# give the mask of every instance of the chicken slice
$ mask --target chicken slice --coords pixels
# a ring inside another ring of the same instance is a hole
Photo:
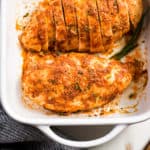
[[[47,27],[48,37],[49,43],[48,41],[48,46],[49,50],[54,50],[55,43],[56,39],[55,40],[56,36],[55,38],[56,33],[54,32],[56,32],[55,25],[54,17],[52,9],[51,10],[52,7],[48,1],[46,1],[48,4],[46,8],[45,7],[46,11],[45,9],[45,14],[47,18],[47,22],[48,26]]]
[[[120,26],[120,20],[118,7],[117,2],[117,0],[108,0],[109,10],[111,14],[112,29],[113,35],[113,41],[115,42],[121,38],[122,36],[122,30]]]
[[[39,22],[39,38],[43,38],[41,40],[42,44],[43,42],[42,46],[42,50],[50,50],[48,49],[52,50],[54,49],[55,35],[55,27],[53,13],[50,5],[49,0],[45,0],[41,2],[40,3],[38,9],[38,13],[39,11],[37,18]]]
[[[74,0],[75,2],[76,13],[78,28],[79,43],[79,47],[78,51],[85,52],[85,51],[89,51],[90,49],[90,42],[89,31],[88,18],[88,14],[87,9],[88,9],[87,5],[87,1],[89,0]]]
[[[139,22],[143,12],[143,4],[142,0],[126,0],[128,5],[129,10],[130,20],[134,28],[136,28],[138,23]]]
[[[49,2],[52,7],[51,9],[52,9],[54,15],[54,19],[56,28],[56,33],[55,50],[58,51],[66,51],[68,48],[68,42],[67,31],[66,27],[63,13],[61,0],[50,0]]]
[[[54,25],[52,22],[52,17],[51,12],[49,9],[49,4],[47,1],[43,1],[45,2],[40,3],[38,10],[37,10],[31,15],[31,19],[25,28],[23,33],[22,34],[20,38],[20,41],[25,49],[37,51],[42,51],[40,50],[46,51],[49,49],[49,45],[53,46],[54,48],[54,44],[50,42],[53,41],[54,41],[54,36],[55,38],[54,31],[55,33]]]
[[[42,50],[43,50],[47,51],[48,49],[49,42],[48,35],[48,21],[49,17],[48,19],[47,15],[45,11],[38,11],[37,17],[38,23],[38,36],[40,40],[41,44],[42,48],[41,46]]]
[[[128,32],[130,29],[130,23],[129,19],[128,6],[126,2],[126,0],[117,0],[119,11],[120,21],[120,25],[122,29],[122,33],[124,34]]]
[[[88,0],[88,4],[87,2],[88,8],[88,19],[90,36],[90,52],[100,52],[104,51],[103,43],[102,42],[102,38],[100,25],[98,13],[97,7],[96,0]]]
[[[77,25],[76,11],[75,8],[74,0],[62,0],[64,12],[65,20],[67,29],[68,41],[68,49],[65,49],[70,51],[73,50],[78,50],[79,46],[78,34]]]
[[[30,99],[31,103],[40,105],[47,109],[57,112],[75,112],[81,110],[83,111],[92,109],[96,107],[100,107],[107,103],[111,101],[117,96],[121,94],[128,87],[131,82],[134,72],[134,66],[130,63],[122,63],[118,61],[101,58],[95,55],[86,54],[78,53],[73,53],[63,54],[56,57],[50,54],[47,54],[43,56],[33,53],[28,53],[25,59],[23,67],[22,83],[23,97],[25,99]]]
[[[103,44],[105,49],[105,51],[111,50],[112,42],[112,38],[113,34],[112,29],[111,18],[109,9],[108,5],[107,0],[97,0],[98,10],[100,18],[101,26],[103,40]]]
[[[41,42],[38,36],[39,32],[38,31],[39,28],[38,27],[39,24],[37,18],[37,12],[34,12],[31,17],[30,21],[29,22],[25,28],[23,32],[19,38],[21,44],[24,49],[28,50],[41,51],[42,47]]]

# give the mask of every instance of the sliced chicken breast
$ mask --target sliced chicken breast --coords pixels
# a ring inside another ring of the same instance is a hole
[[[115,43],[119,40],[128,32],[132,29],[132,25],[135,29],[140,20],[142,13],[143,9],[142,4],[142,0],[69,0],[71,1],[63,0],[44,0],[45,4],[41,6],[41,2],[39,7],[34,11],[29,22],[23,31],[19,39],[21,44],[24,49],[38,51],[46,51],[51,50],[67,52],[69,51],[88,52],[97,52],[110,53]]]

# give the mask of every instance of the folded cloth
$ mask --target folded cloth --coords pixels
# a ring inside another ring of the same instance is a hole
[[[28,147],[27,150],[77,150],[76,148],[70,147],[63,145],[62,145],[51,140],[47,137],[44,134],[34,127],[17,122],[9,117],[4,111],[1,105],[0,106],[0,144],[1,146],[6,145],[4,146],[14,143],[22,142],[22,143],[26,142],[29,146],[23,146],[25,150],[25,147]],[[2,149],[1,147],[0,149]]]

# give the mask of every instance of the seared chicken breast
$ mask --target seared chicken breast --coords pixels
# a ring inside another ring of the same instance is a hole
[[[89,110],[98,107],[102,106],[107,103],[111,101],[116,97],[122,93],[129,85],[131,81],[134,72],[133,65],[129,63],[122,63],[118,61],[105,59],[95,55],[78,53],[74,53],[60,54],[58,57],[50,53],[42,56],[36,53],[28,52],[25,57],[24,61],[22,79],[22,86],[23,98],[31,101],[49,110],[57,112],[72,112]]]
[[[143,10],[142,4],[142,0],[44,0],[44,6],[40,4],[36,11],[31,15],[31,19],[23,30],[21,35],[19,39],[21,44],[26,50],[43,51],[53,51],[51,50],[68,52],[68,51],[91,52],[101,52],[106,53],[111,52],[115,42],[121,39],[126,33],[130,31],[132,26],[133,26],[135,29],[141,17]],[[130,22],[132,25],[130,27]]]

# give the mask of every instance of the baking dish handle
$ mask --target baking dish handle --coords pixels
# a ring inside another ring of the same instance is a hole
[[[64,138],[58,135],[52,130],[50,126],[38,126],[39,129],[50,138],[57,142],[62,144],[65,145],[73,147],[81,148],[85,148],[94,147],[105,143],[111,140],[122,132],[127,126],[128,125],[116,125],[111,131],[102,137],[92,140],[86,141],[77,141]]]

